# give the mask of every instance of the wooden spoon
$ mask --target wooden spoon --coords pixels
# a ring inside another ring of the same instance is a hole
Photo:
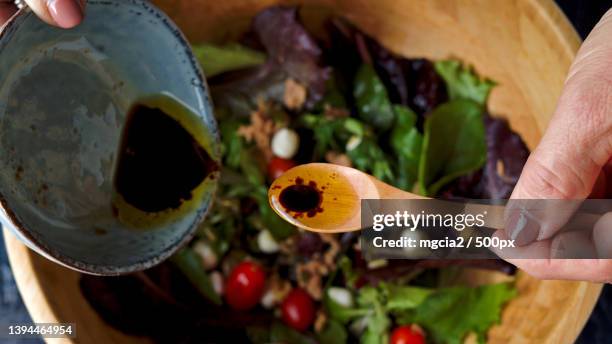
[[[269,202],[274,211],[287,221],[294,225],[309,231],[329,233],[338,233],[361,230],[361,200],[370,199],[430,199],[425,197],[396,188],[385,183],[368,174],[352,168],[332,164],[320,163],[312,163],[298,166],[287,171],[272,183],[268,193]],[[475,204],[471,206],[470,211],[503,212],[503,207],[488,205]],[[498,222],[495,227],[502,228],[503,224]],[[286,191],[295,188],[293,193]],[[495,216],[496,219],[504,216]]]
[[[431,199],[393,187],[357,169],[332,164],[320,163],[312,163],[295,167],[287,171],[272,183],[268,193],[269,202],[274,211],[291,224],[309,231],[327,233],[338,233],[361,230],[361,200],[372,199],[402,200],[409,199]],[[505,206],[476,203],[466,203],[464,213],[471,214],[487,213],[486,227],[495,230],[504,229],[504,216]],[[601,215],[585,213],[576,213],[565,226],[569,228],[591,228]],[[576,205],[581,203],[577,200]]]

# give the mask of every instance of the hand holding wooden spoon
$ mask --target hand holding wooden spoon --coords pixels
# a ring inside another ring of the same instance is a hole
[[[337,233],[361,230],[361,200],[370,199],[405,200],[430,199],[425,197],[396,188],[381,181],[372,176],[353,168],[323,163],[312,163],[294,167],[286,172],[272,183],[268,193],[269,202],[274,211],[285,220],[296,226],[309,231],[327,233]],[[473,214],[486,212],[489,216],[486,225],[488,229],[504,230],[506,219],[504,206],[478,203],[466,203],[464,212]],[[599,216],[588,214],[576,214],[566,226],[574,228],[592,228]]]

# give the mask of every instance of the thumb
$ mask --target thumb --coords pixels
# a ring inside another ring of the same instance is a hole
[[[38,17],[49,24],[63,28],[71,28],[79,24],[82,20],[84,16],[85,0],[26,0],[27,4]]]
[[[610,10],[597,25],[581,47],[575,60],[572,65],[556,110],[547,130],[538,146],[530,156],[525,166],[511,198],[515,200],[524,199],[562,199],[583,200],[589,195],[601,170],[612,154],[612,39],[612,10]],[[553,205],[555,211],[539,212],[539,215],[522,216],[521,221],[507,222],[506,231],[509,237],[517,239],[518,244],[527,244],[533,241],[549,238],[563,225],[575,210],[576,201]]]

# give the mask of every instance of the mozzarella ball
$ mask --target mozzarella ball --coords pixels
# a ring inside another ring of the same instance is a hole
[[[279,245],[271,234],[268,230],[263,230],[259,232],[257,238],[257,242],[258,246],[262,252],[269,254],[276,253],[279,249]]]
[[[330,287],[328,290],[328,295],[333,301],[342,306],[349,308],[353,306],[353,297],[351,293],[348,289],[339,287]]]
[[[282,128],[275,133],[272,139],[271,146],[273,154],[278,157],[286,159],[290,159],[297,153],[299,146],[299,137],[297,133],[293,130],[286,128]]]

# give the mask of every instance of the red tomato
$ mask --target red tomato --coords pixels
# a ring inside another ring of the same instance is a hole
[[[313,323],[315,316],[315,306],[313,301],[307,292],[299,288],[295,288],[288,294],[281,305],[282,317],[285,324],[299,331],[305,331]]]
[[[271,180],[274,180],[281,176],[284,172],[296,166],[296,164],[293,160],[280,158],[275,156],[269,163],[268,168],[268,175]]]
[[[391,335],[390,344],[425,344],[425,340],[424,336],[422,332],[407,325],[403,325],[405,326],[400,326],[394,329]]]
[[[225,286],[225,297],[228,304],[233,308],[237,310],[248,310],[258,304],[264,292],[266,276],[261,266],[255,262],[247,261],[243,261],[234,268],[228,277]]]

